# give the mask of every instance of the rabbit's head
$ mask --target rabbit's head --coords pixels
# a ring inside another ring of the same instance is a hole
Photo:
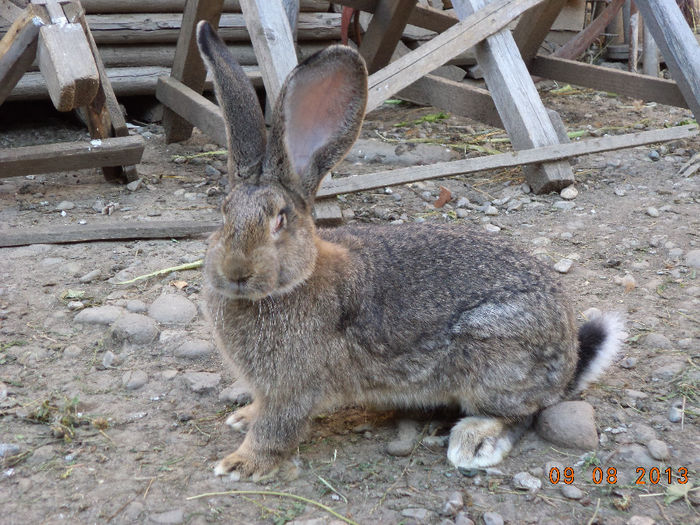
[[[208,23],[203,21],[197,25],[197,39],[201,55],[213,75],[216,94],[225,119],[229,153],[228,172],[231,190],[222,204],[224,226],[212,235],[205,265],[205,275],[214,291],[229,298],[256,300],[285,293],[306,280],[313,273],[316,257],[315,231],[311,212],[316,192],[323,178],[345,155],[357,138],[363,119],[367,95],[367,72],[363,61],[355,51],[345,46],[332,46],[312,56],[293,70],[284,83],[275,106],[268,140],[260,106],[254,90],[243,70]]]

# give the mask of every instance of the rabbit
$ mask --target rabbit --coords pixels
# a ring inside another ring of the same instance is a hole
[[[220,352],[251,387],[252,403],[235,411],[226,422],[247,435],[239,448],[216,464],[215,473],[236,479],[265,476],[286,462],[303,438],[313,415],[346,405],[361,405],[384,408],[422,408],[456,405],[465,416],[450,431],[447,458],[457,468],[480,468],[500,463],[537,412],[577,392],[598,377],[619,351],[622,322],[615,314],[602,314],[577,330],[574,313],[553,273],[537,260],[506,243],[462,225],[409,224],[380,226],[349,226],[317,230],[311,215],[315,195],[324,176],[343,158],[357,138],[363,121],[367,96],[367,71],[361,56],[349,47],[333,45],[308,58],[288,75],[275,105],[268,139],[257,96],[242,70],[207,21],[197,25],[197,40],[202,57],[213,76],[215,91],[226,122],[230,192],[222,203],[223,226],[210,237],[203,270],[208,313]]]

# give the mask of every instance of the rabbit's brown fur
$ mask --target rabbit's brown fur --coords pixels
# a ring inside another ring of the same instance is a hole
[[[243,100],[251,101],[252,88],[242,81],[242,72],[208,24],[200,22],[197,41],[214,78],[229,129],[231,191],[223,204],[224,226],[211,237],[205,265],[209,309],[220,349],[251,387],[254,403],[237,411],[227,423],[248,433],[241,447],[218,464],[215,472],[260,476],[274,469],[299,444],[313,413],[349,403],[389,407],[428,407],[457,404],[467,415],[452,431],[447,457],[458,467],[485,467],[503,459],[526,422],[542,408],[557,402],[576,389],[594,361],[600,369],[616,350],[618,325],[607,321],[586,325],[591,343],[579,344],[573,314],[553,275],[531,257],[463,226],[413,225],[373,227],[350,227],[316,231],[311,215],[314,196],[324,175],[345,155],[359,133],[366,97],[366,69],[355,51],[338,46],[323,51],[295,69],[286,82],[276,106],[268,145],[260,128],[260,106],[233,100],[245,89]],[[247,145],[239,145],[253,133],[262,134]]]

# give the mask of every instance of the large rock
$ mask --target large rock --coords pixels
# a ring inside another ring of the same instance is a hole
[[[177,324],[181,324],[185,325],[192,321],[197,314],[197,308],[195,304],[183,296],[175,294],[163,294],[152,303],[148,311],[148,315],[160,323],[170,325]]]
[[[121,342],[125,341],[134,344],[148,344],[154,341],[158,338],[159,332],[158,326],[154,320],[144,315],[139,314],[127,313],[118,318],[112,326],[112,337],[117,341]]]
[[[109,325],[116,321],[119,316],[121,316],[124,311],[121,307],[109,305],[89,308],[84,309],[77,314],[74,319],[77,322],[89,324]]]
[[[540,413],[537,419],[536,426],[537,433],[543,438],[560,446],[590,450],[596,449],[598,445],[598,436],[595,423],[595,416],[593,407],[585,401],[565,401],[547,408]]]

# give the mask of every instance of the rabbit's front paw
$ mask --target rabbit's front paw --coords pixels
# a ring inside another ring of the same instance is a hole
[[[235,430],[246,433],[257,416],[257,406],[255,402],[238,409],[226,419],[226,424]]]
[[[447,455],[450,462],[457,468],[466,469],[482,468],[492,466],[500,462],[505,457],[524,430],[524,425],[509,426],[502,419],[487,417],[466,417],[459,421],[451,431]]]
[[[218,463],[214,470],[216,476],[223,476],[229,473],[232,480],[237,481],[243,478],[252,477],[253,481],[257,481],[268,475],[274,474],[276,470],[276,462],[273,458],[260,455],[244,449],[242,445],[237,451],[230,454]]]

